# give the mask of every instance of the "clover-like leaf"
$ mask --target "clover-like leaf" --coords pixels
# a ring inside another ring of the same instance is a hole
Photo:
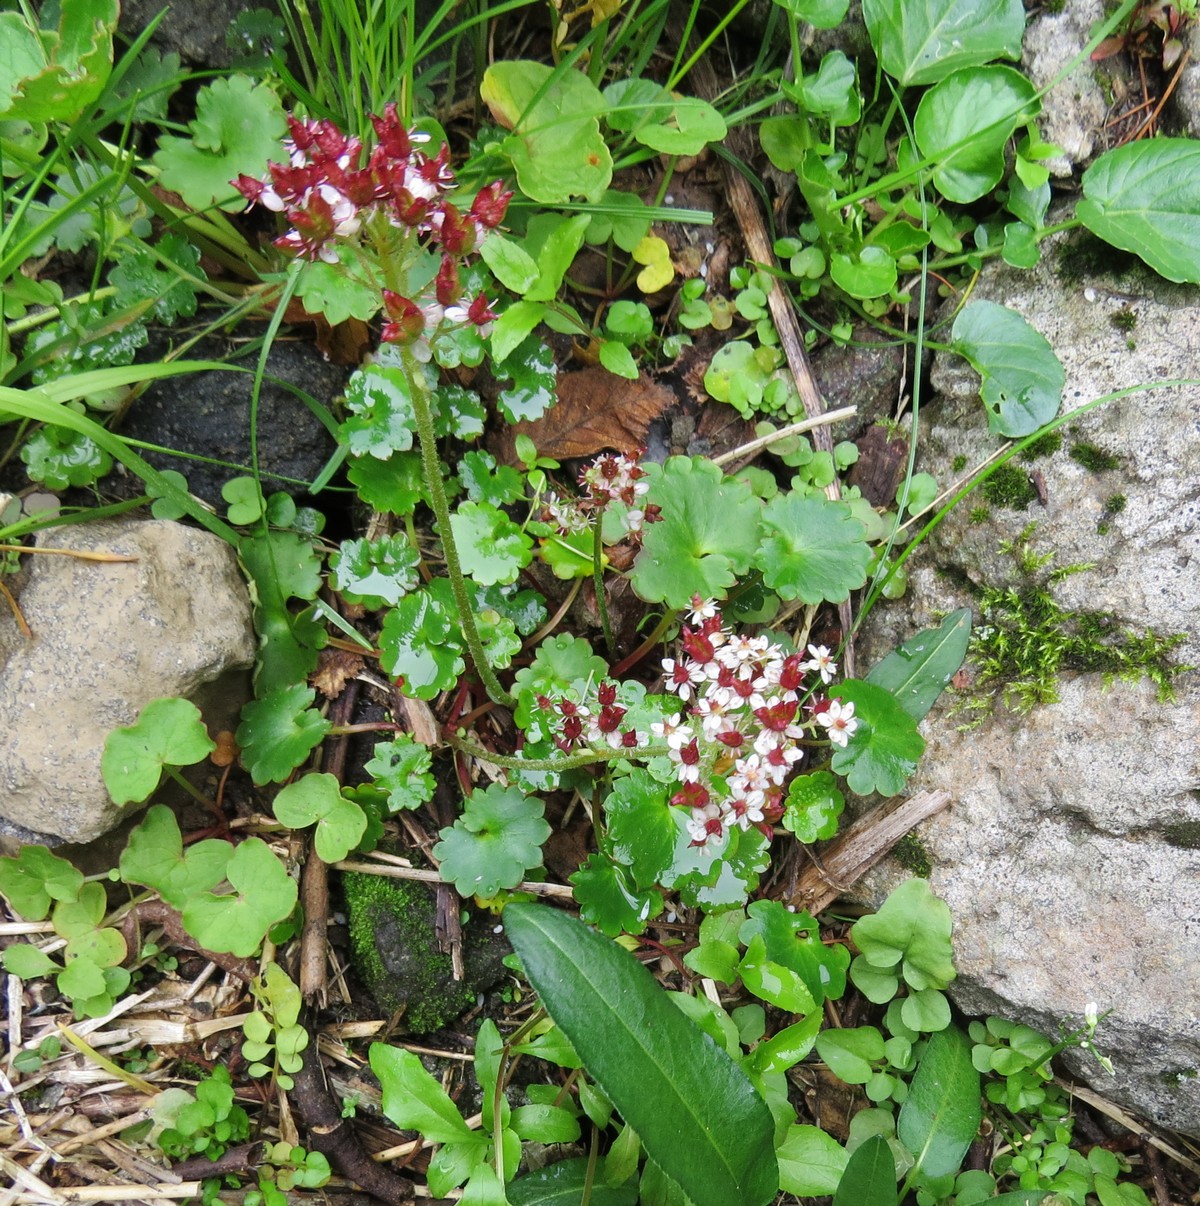
[[[543,816],[544,804],[540,799],[524,796],[518,789],[492,784],[487,789],[474,791],[464,803],[464,810],[453,826],[442,829],[432,855],[439,860],[443,877],[453,882],[461,896],[493,897],[502,890],[514,888],[530,870],[542,865],[542,845],[552,832]]]
[[[52,853],[47,847],[35,844],[21,847],[16,857],[0,857],[0,890],[14,910],[28,921],[40,921],[49,913],[52,901],[76,900],[84,881],[83,874],[68,861]]]
[[[243,760],[256,784],[283,781],[324,738],[330,727],[330,722],[311,706],[315,698],[315,690],[298,684],[274,690],[263,698],[246,705],[236,736]]]
[[[600,853],[594,853],[587,858],[578,870],[569,877],[582,919],[613,938],[621,933],[640,934],[664,906],[661,893],[651,888],[640,889],[631,884],[628,870]]]
[[[361,604],[373,610],[395,604],[418,586],[420,556],[403,532],[373,540],[359,539],[343,541],[338,551],[330,557],[329,567],[332,584],[348,602]]]
[[[452,600],[442,599],[434,588],[440,583],[449,589],[449,581],[442,579],[404,598],[386,614],[379,639],[381,665],[387,673],[403,680],[405,692],[421,699],[430,699],[453,686],[465,668],[459,627]]]
[[[416,426],[411,393],[412,387],[407,373],[401,366],[383,363],[371,363],[356,371],[347,384],[345,394],[346,405],[352,416],[343,423],[339,434],[353,456],[369,456],[386,461],[397,451],[406,451],[412,448]]]
[[[802,842],[810,843],[831,838],[836,834],[839,818],[844,808],[844,796],[837,790],[835,777],[829,771],[819,771],[795,777],[789,786],[782,824]]]
[[[211,889],[223,880],[234,849],[231,843],[218,839],[206,839],[189,846],[185,854],[179,826],[171,809],[164,805],[155,805],[148,810],[144,818],[132,832],[120,857],[119,868],[122,879],[127,883],[143,884],[157,891],[163,900],[180,909],[195,893]]]
[[[253,524],[262,517],[265,507],[265,500],[258,482],[251,476],[238,476],[229,480],[221,488],[221,497],[229,504],[227,516],[231,524],[242,525]]]
[[[799,599],[805,603],[840,602],[847,599],[850,591],[864,585],[871,553],[865,539],[865,530],[846,504],[793,491],[771,500],[763,510],[764,537],[754,562],[763,573],[764,581],[784,599]]]
[[[635,591],[647,602],[663,602],[677,610],[686,607],[694,593],[706,598],[721,597],[750,566],[758,544],[760,505],[746,484],[724,476],[718,466],[703,458],[671,457],[661,469],[650,468],[650,489],[644,501],[661,507],[661,519],[646,528],[642,548],[635,562],[631,577]]]
[[[314,844],[318,856],[327,863],[341,861],[361,840],[366,829],[367,819],[362,809],[354,802],[342,796],[338,779],[332,774],[308,774],[284,787],[275,798],[273,808],[276,818],[291,829],[303,828],[315,823]]]
[[[432,762],[429,749],[404,732],[389,742],[375,744],[373,756],[364,766],[366,773],[372,776],[376,786],[386,792],[388,805],[392,812],[415,809],[432,799],[435,785],[434,777],[429,772]]]
[[[722,141],[727,132],[726,123],[719,113],[708,103],[697,98],[676,98],[673,102],[673,114],[667,121],[642,125],[635,130],[635,138],[644,145],[662,154],[679,155],[696,155],[709,143]]]
[[[461,504],[451,517],[451,527],[464,573],[474,581],[484,585],[513,583],[523,568],[532,561],[532,539],[503,512],[490,504],[467,501]]]
[[[186,700],[175,697],[152,701],[144,707],[134,725],[115,729],[108,735],[101,761],[102,776],[113,799],[118,805],[146,799],[158,785],[164,766],[187,766],[199,761],[217,748],[206,732],[198,707]]]
[[[1017,312],[987,300],[973,302],[962,308],[953,326],[953,350],[967,359],[982,378],[980,395],[989,413],[989,431],[1014,439],[1029,435],[1051,420],[1059,409],[1066,378],[1064,369],[1047,340]]]
[[[243,74],[218,79],[200,89],[196,99],[196,116],[190,124],[188,137],[164,136],[154,157],[163,187],[176,191],[193,209],[204,209],[216,203],[226,210],[242,209],[244,201],[229,182],[241,172],[254,177],[265,172],[269,160],[284,160],[282,141],[287,125],[281,104],[267,82],[258,83]]]
[[[887,797],[897,794],[914,770],[926,744],[918,732],[916,722],[887,690],[866,681],[846,680],[830,691],[831,696],[854,704],[854,716],[858,724],[847,745],[834,751],[830,765],[835,773],[844,775],[851,790],[860,795],[868,795],[875,791]]]
[[[239,957],[249,957],[256,952],[270,927],[290,914],[297,902],[297,885],[288,875],[281,861],[261,839],[251,837],[239,843],[229,862],[226,877],[234,892],[226,894],[199,892],[182,909],[184,927],[206,950],[231,953]]]

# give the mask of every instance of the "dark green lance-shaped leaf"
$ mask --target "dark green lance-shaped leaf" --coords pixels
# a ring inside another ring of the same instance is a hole
[[[973,202],[992,190],[1000,181],[1005,169],[1004,147],[1015,128],[1030,121],[1040,109],[1034,87],[1025,76],[1010,67],[971,67],[953,73],[923,96],[913,122],[914,137],[921,156],[935,161],[933,182],[945,198],[963,204]]]
[[[874,684],[856,680],[847,680],[831,691],[831,696],[854,704],[858,726],[845,747],[835,749],[830,765],[834,772],[845,776],[851,789],[859,795],[868,795],[875,791],[888,797],[897,794],[915,769],[926,743],[917,731],[915,721],[888,691]]]
[[[433,1142],[443,1143],[471,1139],[472,1133],[440,1083],[431,1076],[414,1053],[382,1043],[372,1043],[369,1052],[370,1065],[381,1084],[383,1113],[400,1128],[419,1131],[423,1137]]]
[[[956,1174],[981,1122],[980,1075],[971,1062],[971,1046],[966,1036],[957,1027],[951,1026],[931,1035],[909,1087],[909,1094],[902,1107],[897,1122],[897,1136],[915,1158],[914,1167],[930,1178]]]
[[[850,590],[863,585],[871,557],[863,525],[853,517],[848,505],[820,497],[791,492],[774,498],[763,510],[764,536],[754,560],[768,586],[785,599],[812,604],[824,601],[841,602],[847,598]]]
[[[1200,283],[1200,143],[1193,139],[1166,138],[1128,143],[1104,153],[1083,173],[1083,199],[1076,205],[1076,215],[1095,235],[1122,249],[1136,254],[1160,275],[1175,282]]]
[[[773,1144],[773,1121],[766,1106],[743,1071],[675,1007],[650,974],[628,953],[572,917],[542,905],[509,905],[503,913],[507,932],[542,1003],[577,1051],[589,1073],[641,1138],[648,1156],[684,1189],[697,1206],[762,1206],[773,1199],[780,1182]]]
[[[989,429],[996,434],[1015,439],[1032,433],[1051,420],[1059,409],[1066,373],[1047,340],[1015,311],[989,301],[976,301],[963,308],[953,326],[953,349],[965,358],[981,376],[981,397],[989,413]]]
[[[981,65],[999,57],[1019,59],[1026,15],[1021,0],[927,0],[918,4],[905,0],[864,0],[863,13],[870,39],[883,69],[903,86],[935,83],[961,68]]]
[[[145,800],[158,785],[164,766],[186,766],[200,761],[216,748],[206,731],[198,708],[189,701],[179,698],[164,698],[147,704],[133,725],[116,729],[107,736],[101,762],[102,778],[116,804]]]
[[[971,633],[972,609],[964,608],[949,614],[938,628],[925,630],[904,641],[873,667],[866,677],[866,681],[886,689],[915,721],[920,721],[929,711],[964,660]]]
[[[849,1158],[833,1200],[833,1206],[897,1206],[897,1190],[894,1158],[886,1140],[880,1135],[873,1135],[861,1144]]]
[[[580,1157],[554,1164],[514,1180],[505,1188],[509,1206],[579,1206],[585,1186],[592,1180],[590,1203],[594,1206],[636,1206],[638,1199],[636,1185],[611,1186],[600,1184],[600,1176],[590,1178],[587,1158]]]
[[[662,602],[678,610],[686,607],[695,593],[705,598],[723,597],[741,573],[749,569],[757,544],[760,505],[746,484],[724,476],[718,466],[702,458],[670,457],[661,470],[651,468],[650,488],[645,501],[662,507],[660,521],[646,527],[642,548],[633,567],[632,580],[635,590],[645,601]]]

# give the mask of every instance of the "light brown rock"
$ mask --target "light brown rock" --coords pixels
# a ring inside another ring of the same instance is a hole
[[[15,583],[20,609],[34,636],[26,639],[8,607],[0,607],[0,816],[22,830],[75,842],[89,841],[115,825],[129,811],[113,804],[102,782],[99,765],[105,738],[114,727],[131,724],[148,701],[178,695],[198,702],[211,722],[225,728],[234,720],[249,684],[245,671],[254,660],[255,646],[249,598],[233,550],[216,536],[172,522],[119,520],[46,530],[38,536],[38,547],[104,551],[138,558],[130,562],[99,562],[58,555],[29,555]]]

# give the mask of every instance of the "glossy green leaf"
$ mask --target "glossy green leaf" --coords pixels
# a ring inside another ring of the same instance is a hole
[[[848,1084],[866,1084],[885,1055],[884,1038],[876,1027],[868,1026],[859,1028],[828,1029],[819,1034],[816,1041],[817,1053],[835,1076]]]
[[[257,785],[284,780],[324,738],[331,724],[312,705],[316,690],[297,684],[279,689],[246,705],[236,736],[244,761]]]
[[[1054,1196],[1053,1191],[1011,1191],[986,1200],[986,1206],[1043,1206],[1056,1206],[1051,1200]]]
[[[524,293],[528,301],[545,302],[554,301],[564,278],[581,246],[591,219],[588,214],[577,214],[570,218],[554,217],[554,224],[539,248],[537,257],[538,277]]]
[[[111,457],[89,437],[63,427],[49,426],[32,433],[22,446],[20,455],[30,479],[54,490],[89,486],[108,473],[112,465]]]
[[[695,593],[705,598],[723,597],[741,573],[749,569],[757,544],[760,506],[744,483],[724,476],[719,467],[704,458],[670,457],[661,470],[650,469],[650,489],[644,501],[661,506],[661,519],[646,528],[641,549],[631,575],[634,588],[644,601],[661,602],[678,609],[686,607]]]
[[[345,401],[351,416],[341,425],[339,436],[354,457],[370,455],[382,460],[388,460],[394,452],[407,450],[413,447],[416,424],[408,372],[398,364],[371,363],[355,371],[346,386]]]
[[[153,701],[144,706],[135,724],[113,730],[106,739],[101,762],[101,771],[107,788],[115,803],[120,804],[144,800],[157,788],[164,766],[188,766],[200,761],[217,748],[205,729],[199,709],[189,701],[179,698],[166,698]]]
[[[405,1049],[382,1043],[372,1043],[369,1050],[369,1060],[372,1070],[379,1079],[382,1092],[382,1110],[389,1120],[402,1129],[418,1131],[424,1138],[436,1143],[472,1139],[472,1132],[440,1083],[425,1069],[417,1055]]]
[[[259,838],[250,837],[238,845],[227,867],[226,878],[233,889],[232,893],[199,892],[182,909],[183,923],[188,932],[207,950],[230,953],[245,959],[256,952],[270,927],[290,914],[297,901],[297,886],[270,847]]]
[[[791,87],[784,85],[786,92],[801,111],[830,118],[841,126],[857,122],[861,113],[861,100],[857,89],[855,65],[839,49],[825,54],[816,73],[804,76]]]
[[[671,815],[667,788],[643,769],[636,768],[615,782],[605,801],[605,811],[608,828],[607,837],[614,859],[631,868],[636,885],[649,887],[657,883],[673,859],[677,837],[677,830]]]
[[[829,771],[819,771],[794,777],[789,785],[782,824],[802,842],[810,843],[831,838],[837,833],[838,820],[844,808],[844,795],[837,789],[835,777]]]
[[[994,433],[1016,439],[1033,433],[1052,419],[1059,409],[1066,373],[1047,340],[1017,312],[987,300],[971,302],[961,310],[953,326],[953,350],[965,357],[981,377],[981,397],[989,413],[989,429]]]
[[[633,882],[628,870],[602,853],[593,853],[569,878],[582,919],[611,937],[624,933],[641,934],[648,922],[662,911],[663,904],[662,894],[652,888],[638,888]]]
[[[850,960],[849,950],[842,946],[824,946],[816,920],[806,912],[791,912],[778,901],[758,900],[746,906],[747,917],[738,930],[738,941],[747,946],[758,936],[763,940],[767,957],[772,961],[790,968],[801,976],[813,998],[819,1004],[826,999],[837,1000],[844,994],[847,970]]]
[[[436,579],[433,583],[405,597],[386,614],[379,639],[381,656],[380,664],[387,673],[402,680],[404,693],[422,699],[430,699],[453,686],[465,668],[460,630],[447,579]],[[446,590],[438,589],[439,582]]]
[[[410,515],[420,501],[428,501],[428,487],[423,477],[420,453],[415,449],[405,453],[394,453],[386,462],[369,455],[349,458],[347,475],[362,501],[375,509],[399,516]]]
[[[972,1064],[970,1043],[960,1029],[951,1026],[932,1035],[919,1062],[897,1120],[897,1136],[916,1159],[915,1167],[927,1177],[938,1177],[956,1173],[978,1131],[981,1119],[980,1076]]]
[[[481,257],[492,271],[498,281],[514,293],[522,296],[538,278],[538,266],[536,261],[520,244],[494,231],[486,239],[480,249]]]
[[[850,591],[864,585],[871,556],[862,524],[854,519],[848,506],[821,496],[807,496],[794,491],[773,498],[762,511],[764,535],[754,560],[768,586],[786,600],[798,599],[804,603],[839,602],[847,599]]]
[[[507,584],[515,581],[523,568],[532,561],[532,539],[502,511],[490,504],[467,501],[460,504],[451,517],[451,527],[464,574],[471,580],[481,585]]]
[[[415,809],[432,799],[435,786],[434,776],[429,772],[432,764],[432,755],[427,747],[418,743],[407,733],[401,733],[389,742],[380,742],[374,746],[373,757],[364,765],[364,771],[372,777],[376,786],[387,793],[388,805],[392,812]]]
[[[588,1160],[581,1157],[556,1163],[516,1179],[506,1187],[509,1206],[579,1206],[584,1188],[588,1180]],[[638,1194],[635,1185],[601,1185],[601,1177],[597,1174],[593,1179],[590,1200],[591,1206],[637,1206]]]
[[[972,613],[970,608],[963,608],[947,615],[938,628],[925,630],[904,641],[877,663],[866,676],[866,681],[887,690],[914,720],[920,721],[929,711],[964,660],[971,635]]]
[[[637,364],[627,346],[616,340],[608,340],[600,345],[599,357],[601,363],[608,371],[616,376],[635,381],[638,376]]]
[[[806,22],[818,29],[835,29],[845,17],[849,7],[849,0],[775,0],[776,4],[802,22]]]
[[[853,704],[858,725],[846,746],[834,750],[831,762],[833,771],[844,776],[852,791],[860,795],[868,795],[875,791],[888,797],[897,794],[915,769],[926,744],[916,729],[916,723],[889,692],[874,684],[855,680],[846,680],[831,690],[831,696]]]
[[[557,372],[552,349],[546,343],[532,335],[522,339],[515,348],[502,357],[495,347],[495,335],[493,332],[493,350],[497,361],[492,368],[498,380],[511,378],[512,384],[500,390],[496,404],[510,423],[539,419],[556,401],[555,391]]]
[[[737,971],[748,990],[761,1000],[792,1014],[812,1015],[818,1008],[802,977],[790,968],[767,958],[766,944],[760,934],[751,938]]]
[[[992,190],[999,182],[1005,170],[1004,147],[1014,130],[1035,117],[1040,107],[1033,84],[1020,72],[1005,66],[965,68],[947,77],[923,96],[913,120],[914,139],[922,157],[934,161],[933,183],[946,199],[964,204],[973,202]]]
[[[519,789],[493,784],[485,789],[477,789],[464,801],[463,812],[452,826],[442,829],[432,854],[439,861],[443,877],[453,882],[461,896],[495,897],[502,889],[513,889],[532,869],[542,865],[542,845],[550,835],[550,826],[544,819],[544,802],[538,798],[525,796]]]
[[[864,0],[863,13],[870,38],[883,69],[903,86],[935,83],[960,68],[977,66],[1001,57],[1017,60],[1020,56],[1025,24],[1025,12],[1021,0],[926,0],[918,4],[905,0]]]
[[[491,336],[491,350],[496,361],[504,361],[522,344],[544,318],[546,311],[545,303],[521,299],[508,306],[494,324]]]
[[[538,703],[538,697],[544,695],[553,698],[573,690],[581,691],[590,683],[607,674],[608,666],[602,658],[595,654],[587,639],[564,633],[560,633],[540,643],[529,666],[519,669],[514,677],[513,692],[518,700],[513,719],[530,741],[539,742],[550,736],[557,717],[545,713]]]
[[[330,583],[349,602],[376,609],[395,604],[418,586],[420,555],[403,532],[373,540],[359,539],[344,541],[329,560]]]
[[[806,1197],[829,1195],[836,1191],[849,1159],[847,1152],[833,1137],[819,1127],[807,1125],[792,1125],[777,1152],[780,1171],[780,1187],[784,1192]]]
[[[150,807],[140,823],[131,833],[119,861],[120,877],[127,883],[143,884],[158,892],[167,903],[179,909],[197,892],[209,890],[222,881],[234,849],[231,843],[218,839],[206,839],[189,845],[185,853],[178,823],[172,810],[163,804]]]
[[[867,1139],[850,1155],[833,1199],[833,1206],[897,1206],[897,1191],[895,1163],[887,1141],[879,1134]]]
[[[1076,216],[1098,237],[1143,259],[1158,274],[1175,282],[1200,283],[1200,141],[1181,138],[1160,138],[1128,143],[1102,154],[1084,173],[1082,183],[1084,197],[1076,205]]]
[[[649,1157],[684,1188],[697,1206],[763,1206],[773,1200],[779,1184],[773,1145],[774,1124],[766,1107],[742,1070],[710,1041],[672,1003],[653,978],[629,954],[568,915],[541,905],[508,905],[504,915],[507,932],[543,1005],[577,1050],[590,1074],[640,1137]]]

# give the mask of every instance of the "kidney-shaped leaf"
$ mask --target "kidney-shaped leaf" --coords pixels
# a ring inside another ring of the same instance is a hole
[[[762,1206],[774,1198],[779,1182],[770,1113],[744,1072],[676,1007],[651,976],[627,952],[568,915],[541,905],[517,904],[504,909],[507,933],[547,1011],[577,1050],[591,1076],[641,1138],[649,1157],[680,1185],[697,1206]]]
[[[981,1124],[980,1075],[972,1064],[970,1043],[959,1028],[951,1026],[931,1035],[910,1085],[909,1094],[902,1107],[897,1122],[897,1136],[915,1158],[916,1166],[928,1177],[941,1177],[956,1173]]]
[[[916,721],[920,721],[929,711],[964,660],[970,639],[972,613],[970,608],[962,608],[948,615],[938,628],[923,631],[903,642],[883,658],[866,676],[866,681],[888,690],[904,710]]]
[[[1175,282],[1200,283],[1200,142],[1193,139],[1165,138],[1125,144],[1101,155],[1082,176],[1084,198],[1077,204],[1076,215],[1092,233],[1121,249],[1135,253],[1160,275]]]
[[[935,83],[958,69],[982,64],[1002,56],[1015,60],[1020,57],[1026,15],[1021,0],[924,0],[923,4],[905,0],[863,0],[863,13],[870,39],[884,70],[904,86]]]
[[[146,799],[158,785],[164,765],[185,766],[198,762],[215,749],[215,743],[208,737],[198,708],[189,701],[179,698],[156,699],[147,704],[134,724],[114,730],[108,735],[101,761],[102,776],[114,801],[119,804]]]
[[[989,413],[989,429],[996,434],[1016,439],[1030,434],[1055,417],[1061,401],[1066,373],[1047,340],[1015,311],[989,301],[976,301],[963,308],[953,326],[953,349],[968,360],[981,377],[981,397]]]

